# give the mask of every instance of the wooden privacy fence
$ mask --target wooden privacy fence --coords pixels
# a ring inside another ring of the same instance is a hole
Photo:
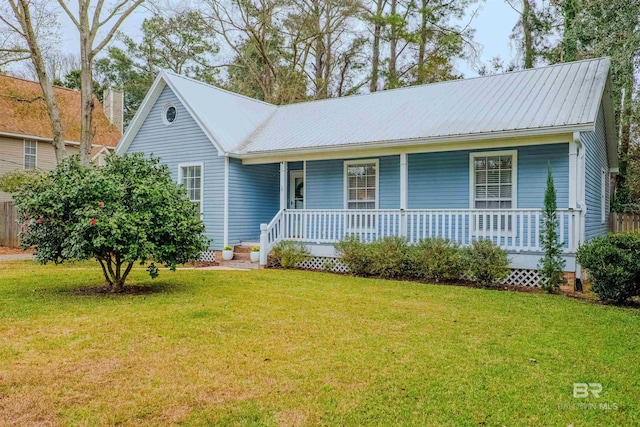
[[[627,232],[640,232],[640,213],[618,213],[612,212],[610,215],[611,227],[611,231],[616,233]]]
[[[15,248],[20,247],[20,239],[18,235],[21,229],[21,225],[17,222],[18,214],[16,209],[12,202],[0,202],[0,246],[16,247]]]

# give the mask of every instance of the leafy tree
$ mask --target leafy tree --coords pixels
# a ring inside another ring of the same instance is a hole
[[[80,47],[80,83],[81,101],[80,158],[83,165],[89,166],[91,158],[92,142],[94,130],[93,123],[94,99],[94,78],[93,67],[97,56],[110,42],[122,24],[145,0],[116,0],[112,1],[100,0],[77,0],[77,9],[70,9],[67,0],[58,0],[57,2],[60,8],[69,19],[77,31]]]
[[[541,285],[547,292],[551,292],[565,282],[563,271],[565,265],[565,261],[562,257],[562,249],[565,242],[559,242],[557,229],[559,225],[559,221],[557,217],[557,210],[556,193],[552,173],[549,166],[548,171],[547,183],[544,200],[544,207],[541,220],[540,241],[545,254],[541,259],[539,263],[538,270],[541,277]]]
[[[54,79],[53,84],[57,86],[64,87],[77,90],[80,90],[81,86],[81,70],[77,69],[69,72],[61,79]],[[100,83],[94,80],[93,83],[93,89],[94,93],[100,102],[102,102],[105,88],[104,86],[100,85]]]
[[[98,260],[111,292],[121,291],[135,262],[148,265],[149,274],[154,279],[158,274],[157,262],[175,270],[176,265],[197,258],[207,245],[199,210],[189,201],[183,188],[175,184],[166,165],[160,166],[157,158],[148,159],[139,154],[108,157],[105,167],[82,166],[77,155],[66,159],[52,171],[35,180],[29,180],[12,195],[23,220],[28,226],[22,237],[23,248],[35,246],[37,250],[36,261],[60,263],[70,260],[85,260],[93,258]]]
[[[142,22],[141,30],[143,35],[139,44],[127,35],[119,34],[118,38],[123,46],[110,46],[107,50],[107,56],[99,59],[95,63],[96,78],[99,82],[102,90],[108,87],[116,88],[124,93],[124,108],[123,115],[125,128],[132,119],[147,93],[160,69],[165,69],[210,83],[215,81],[217,69],[212,62],[212,57],[218,52],[219,48],[214,36],[201,16],[194,11],[186,9],[168,17],[157,15]]]
[[[147,71],[156,71],[161,68],[170,70],[176,73],[203,79],[211,72],[212,64],[210,58],[218,52],[219,47],[211,30],[201,15],[197,11],[187,9],[167,17],[156,15],[143,21],[141,29],[143,35],[142,40],[138,45],[129,37],[123,36],[125,44],[136,57],[144,59]]]
[[[52,82],[48,75],[44,52],[49,46],[45,45],[47,38],[54,38],[50,28],[55,27],[56,21],[48,2],[37,2],[26,0],[9,0],[0,5],[0,41],[0,64],[4,64],[17,59],[30,59],[35,73],[39,81],[49,118],[52,137],[51,143],[54,149],[57,163],[66,157],[66,148],[60,110],[55,97]]]
[[[134,56],[127,50],[112,46],[108,50],[108,55],[96,61],[95,67],[97,78],[103,91],[107,87],[115,88],[123,92],[123,122],[126,129],[144,99],[154,80],[156,75],[154,71],[138,66],[134,61]]]

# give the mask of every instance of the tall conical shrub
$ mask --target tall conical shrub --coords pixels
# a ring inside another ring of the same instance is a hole
[[[564,242],[558,242],[558,227],[564,225],[560,225],[557,215],[557,208],[556,193],[551,169],[549,166],[544,201],[544,208],[541,220],[541,229],[539,239],[545,255],[540,259],[538,266],[538,271],[541,277],[540,286],[548,292],[552,292],[558,287],[565,282],[563,271],[565,266],[565,261],[562,256],[562,250]]]

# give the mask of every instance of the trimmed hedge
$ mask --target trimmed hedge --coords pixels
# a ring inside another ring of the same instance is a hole
[[[506,251],[500,248],[491,241],[484,239],[473,241],[472,246],[464,248],[463,252],[465,260],[466,272],[473,280],[486,287],[491,286],[508,277],[510,271],[509,266],[509,261]]]
[[[459,246],[444,238],[432,238],[421,240],[411,247],[410,254],[410,270],[413,276],[420,279],[427,280],[432,280],[436,282],[459,280],[464,270],[464,260]]]
[[[336,251],[342,262],[352,274],[359,276],[393,279],[408,279],[439,282],[459,280],[464,272],[484,286],[489,286],[506,277],[509,273],[507,253],[488,240],[475,242],[471,247],[463,249],[446,239],[438,238],[422,239],[414,245],[409,245],[406,239],[398,237],[387,237],[368,243],[362,241],[356,236],[349,236],[335,245]]]
[[[273,249],[271,254],[277,262],[278,261],[283,268],[295,268],[298,264],[307,260],[311,257],[310,254],[305,245],[299,242],[289,241],[280,241]]]

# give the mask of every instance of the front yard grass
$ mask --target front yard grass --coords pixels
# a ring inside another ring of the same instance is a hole
[[[0,263],[0,424],[31,425],[341,425],[568,426],[640,425],[640,314],[638,309],[609,307],[555,295],[521,293],[366,279],[299,271],[162,271],[160,278],[152,282],[144,270],[133,271],[129,284],[144,287],[138,295],[81,295],[82,288],[100,285],[101,272],[94,263],[64,266],[41,266],[28,262]],[[573,383],[602,383],[601,398],[574,399]]]

